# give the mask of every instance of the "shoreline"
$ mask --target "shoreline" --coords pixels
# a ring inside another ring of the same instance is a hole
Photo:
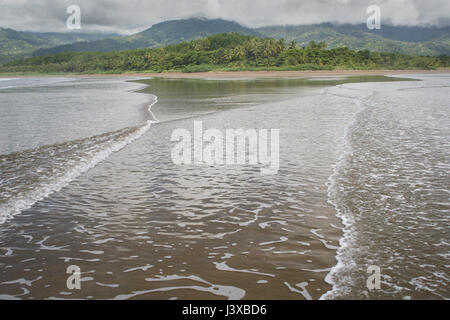
[[[0,73],[0,77],[11,78],[49,77],[75,77],[79,78],[102,77],[143,77],[168,78],[191,79],[206,79],[210,78],[229,79],[235,79],[246,78],[250,79],[267,78],[286,78],[324,76],[364,76],[387,75],[418,74],[431,74],[450,73],[450,69],[440,69],[436,70],[333,70],[301,71],[220,71],[198,72],[189,73],[177,72],[151,73],[153,72],[128,72],[117,74],[98,73],[88,74],[73,74],[69,73],[53,74],[16,74]]]
[[[329,70],[307,71],[217,71],[193,73],[183,73],[179,72],[169,73],[147,73],[139,74],[141,73],[122,74],[125,75],[130,75],[135,76],[144,75],[153,77],[170,78],[200,79],[205,78],[251,78],[255,79],[260,78],[274,78],[281,77],[279,78],[319,76],[360,76],[383,75],[419,74],[450,73],[450,69],[445,69],[443,70],[335,70],[327,71]]]

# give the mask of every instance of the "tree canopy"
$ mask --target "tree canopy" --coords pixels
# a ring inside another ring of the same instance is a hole
[[[433,57],[427,56],[414,56],[392,53],[373,52],[366,50],[359,51],[351,50],[345,47],[340,48],[326,49],[325,43],[311,41],[307,46],[299,47],[295,41],[288,43],[283,39],[278,40],[234,33],[224,33],[203,38],[168,46],[163,48],[152,48],[110,52],[73,52],[52,54],[13,61],[4,66],[0,67],[0,72],[31,72],[54,73],[62,72],[87,73],[103,72],[118,73],[129,71],[135,72],[148,71],[154,72],[173,71],[193,72],[198,71],[225,70],[320,70],[343,69],[432,69],[450,67],[450,56]]]

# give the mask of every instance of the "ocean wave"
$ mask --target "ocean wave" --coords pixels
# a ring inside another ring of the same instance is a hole
[[[344,226],[343,230],[343,234],[339,242],[339,247],[336,254],[336,265],[331,268],[330,272],[326,275],[325,280],[328,284],[332,285],[332,289],[323,294],[320,298],[321,300],[328,299],[333,299],[341,295],[349,290],[349,285],[352,281],[351,276],[346,275],[346,271],[351,270],[352,262],[347,255],[348,251],[351,250],[351,244],[356,235],[356,231],[354,227],[354,219],[353,214],[340,206],[338,195],[339,191],[338,177],[341,175],[348,158],[352,153],[352,146],[350,142],[350,134],[357,122],[358,115],[365,110],[367,106],[364,100],[374,94],[374,91],[347,88],[350,85],[340,85],[327,89],[325,93],[341,97],[347,98],[359,108],[349,125],[345,129],[343,139],[344,150],[333,169],[333,173],[328,179],[327,185],[328,201],[336,210],[336,216],[340,218]]]
[[[9,219],[32,206],[37,202],[42,200],[51,194],[60,190],[82,174],[91,169],[114,153],[120,150],[140,137],[150,129],[151,125],[158,122],[151,109],[158,101],[157,96],[152,95],[152,100],[148,107],[150,118],[142,125],[83,139],[55,145],[40,147],[36,149],[0,156],[0,167],[2,174],[2,183],[0,187],[0,224],[4,223]]]

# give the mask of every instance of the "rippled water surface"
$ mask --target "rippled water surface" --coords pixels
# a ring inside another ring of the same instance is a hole
[[[437,299],[450,299],[449,283],[450,215],[450,120],[449,87],[450,76],[423,76],[423,82],[397,83],[387,87],[382,84],[352,84],[345,87],[350,90],[372,90],[372,96],[361,98],[362,110],[355,118],[347,133],[346,150],[331,179],[330,198],[346,224],[346,232],[338,257],[339,263],[328,278],[335,283],[335,290],[329,292],[325,297],[354,298]],[[366,289],[367,269],[369,265],[379,266],[382,275],[380,289],[370,291]]]
[[[360,298],[448,297],[448,190],[449,142],[448,77],[428,76],[421,81],[399,82],[381,77],[341,79],[239,80],[187,80],[153,79],[136,83],[117,78],[63,79],[51,82],[8,84],[8,79],[0,85],[1,138],[0,143],[0,211],[0,298],[34,298],[179,299],[188,298],[275,299]],[[171,133],[178,128],[193,130],[193,120],[202,120],[204,128],[276,128],[280,130],[280,169],[277,175],[261,175],[259,166],[176,166],[171,161]],[[379,265],[383,275],[381,290],[368,292],[365,286],[367,265]],[[81,267],[82,290],[68,290],[66,268],[72,264]],[[344,83],[382,80],[391,82],[377,83]]]

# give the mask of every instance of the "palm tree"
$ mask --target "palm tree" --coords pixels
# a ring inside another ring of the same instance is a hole
[[[234,49],[234,55],[238,60],[242,60],[245,56],[245,50],[243,46],[240,45],[238,46]]]
[[[279,53],[283,52],[286,48],[286,43],[285,39],[282,38],[278,40],[277,45],[278,53]]]
[[[296,49],[297,47],[297,42],[294,40],[293,40],[290,42],[289,49]]]

